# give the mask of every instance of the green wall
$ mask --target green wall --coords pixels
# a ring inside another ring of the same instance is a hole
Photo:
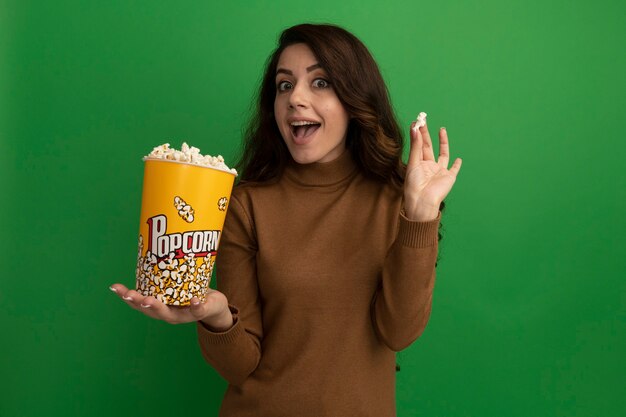
[[[624,145],[626,5],[619,1],[400,1],[232,2],[227,6],[208,1],[0,1],[0,158],[2,261],[0,296],[0,416],[151,416],[216,415],[225,385],[201,357],[193,324],[173,326],[148,319],[124,305],[107,287],[117,281],[133,286],[142,175],[141,156],[166,140],[179,146],[183,139],[207,152],[234,160],[264,62],[282,28],[304,21],[337,23],[354,32],[370,47],[386,78],[398,116],[406,128],[419,111],[428,111],[430,127],[447,126],[453,157],[463,157],[463,168],[448,201],[432,318],[422,338],[399,355],[398,416],[618,416],[626,406],[626,368],[625,201]]]

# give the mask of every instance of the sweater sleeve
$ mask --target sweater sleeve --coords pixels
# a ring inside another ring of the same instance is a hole
[[[252,220],[238,199],[232,195],[220,242],[216,263],[217,290],[226,295],[234,321],[233,326],[225,332],[218,333],[210,331],[203,323],[197,321],[197,333],[202,356],[228,382],[233,385],[241,385],[256,368],[261,358],[262,320],[256,270],[256,261],[257,245]]]
[[[441,217],[440,211],[436,219],[426,222],[414,222],[401,215],[399,222],[398,234],[391,246],[384,262],[381,282],[372,302],[372,321],[379,339],[395,352],[406,348],[420,336],[425,328],[430,316],[435,278],[435,265],[438,248],[438,228]]]

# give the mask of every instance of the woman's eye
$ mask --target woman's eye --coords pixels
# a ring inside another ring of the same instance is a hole
[[[284,91],[287,89],[291,88],[291,83],[287,81],[283,81],[279,83],[278,82],[277,89],[280,91]]]
[[[325,88],[329,86],[330,84],[327,80],[323,79],[315,79],[313,83],[315,87],[321,88]]]

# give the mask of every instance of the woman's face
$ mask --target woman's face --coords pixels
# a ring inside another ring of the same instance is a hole
[[[301,164],[332,161],[342,154],[345,149],[346,138],[349,116],[336,94],[324,70],[320,67],[314,54],[306,44],[298,43],[285,48],[279,58],[276,74],[276,94],[274,108],[276,122],[283,138],[294,160]]]

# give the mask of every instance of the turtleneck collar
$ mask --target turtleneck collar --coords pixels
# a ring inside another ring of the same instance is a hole
[[[328,186],[338,183],[347,178],[357,171],[357,167],[350,152],[347,148],[339,157],[329,162],[318,162],[307,164],[300,164],[291,159],[286,168],[284,174],[289,178],[302,185],[311,186]]]

